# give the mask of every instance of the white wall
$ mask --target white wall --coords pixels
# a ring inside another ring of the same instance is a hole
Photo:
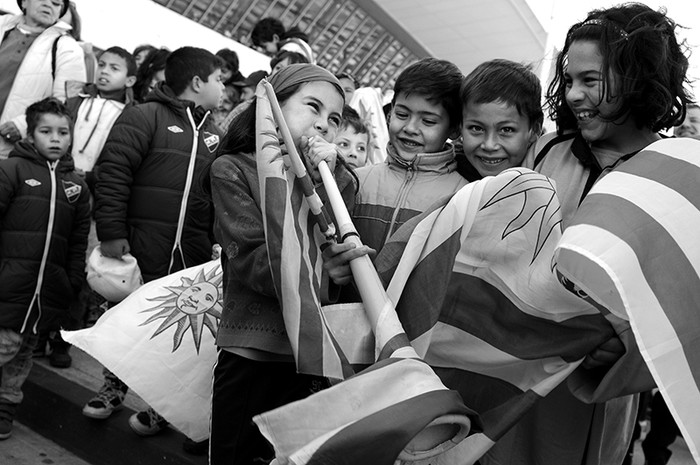
[[[228,48],[237,52],[240,62],[240,71],[245,75],[260,69],[269,70],[269,58],[243,45],[158,4],[150,0],[74,0],[82,21],[82,39],[104,49],[116,45],[131,51],[137,46],[146,43],[172,50],[186,45],[195,46],[209,50],[213,53],[223,48]],[[16,0],[0,0],[0,9],[16,13],[20,12]]]

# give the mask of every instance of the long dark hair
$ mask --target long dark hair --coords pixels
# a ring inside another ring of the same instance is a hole
[[[620,99],[620,108],[607,117],[612,122],[627,115],[634,120],[638,128],[649,128],[654,133],[678,124],[685,118],[687,104],[693,101],[685,86],[689,83],[686,73],[688,69],[687,44],[678,41],[674,32],[679,25],[665,15],[665,10],[655,11],[641,3],[631,3],[610,8],[591,11],[584,22],[576,24],[569,29],[564,46],[556,61],[554,78],[547,90],[546,102],[551,120],[555,120],[559,134],[577,128],[576,119],[566,101],[566,83],[565,74],[570,46],[574,41],[592,41],[599,44],[599,51],[603,57],[603,95],[609,100],[614,96]],[[614,75],[614,89],[611,81]]]

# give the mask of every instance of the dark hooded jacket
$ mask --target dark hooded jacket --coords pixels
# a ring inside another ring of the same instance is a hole
[[[54,328],[55,321],[67,312],[69,302],[79,291],[84,277],[85,257],[90,220],[89,194],[86,184],[74,170],[72,158],[68,155],[53,163],[41,156],[29,141],[20,141],[7,160],[0,161],[0,326],[19,332],[36,332]]]
[[[213,160],[219,143],[219,132],[206,111],[178,98],[166,84],[162,83],[149,95],[145,103],[126,108],[116,121],[105,144],[95,169],[97,177],[95,217],[99,241],[127,239],[146,282],[182,269],[206,262],[211,259],[213,211],[211,200],[199,179]]]

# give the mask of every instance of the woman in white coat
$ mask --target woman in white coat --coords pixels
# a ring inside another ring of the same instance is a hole
[[[65,12],[68,6],[68,0],[18,0],[18,4],[22,10],[22,14],[0,16],[0,60],[3,69],[0,75],[0,159],[6,158],[14,143],[26,136],[25,110],[29,105],[51,95],[65,102],[65,82],[73,80],[86,81],[86,71],[83,51],[75,40],[68,33],[70,26],[58,20]]]

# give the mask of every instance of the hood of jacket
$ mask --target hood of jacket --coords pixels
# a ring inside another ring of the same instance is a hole
[[[39,154],[34,145],[26,139],[23,139],[16,144],[15,147],[9,155],[9,158],[17,157],[30,160],[38,164],[45,165],[48,160]],[[57,165],[59,170],[65,172],[74,170],[74,162],[72,157],[70,147],[67,154],[62,157]]]
[[[164,82],[160,82],[147,96],[144,103],[156,101],[166,105],[176,112],[183,115],[184,118],[187,119],[186,113],[186,109],[189,108],[196,123],[199,124],[210,112],[199,106],[195,106],[194,102],[186,100],[179,99],[172,89]]]

